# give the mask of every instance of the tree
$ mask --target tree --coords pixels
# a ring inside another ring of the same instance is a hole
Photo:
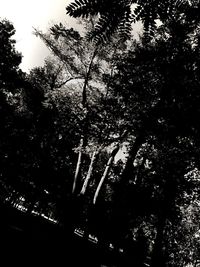
[[[108,177],[110,169],[112,166],[114,159],[116,155],[119,150],[119,144],[116,144],[113,149],[111,153],[105,169],[100,181],[96,190],[95,193],[93,201],[94,206],[95,205],[100,191],[103,184],[106,178]]]
[[[0,59],[0,109],[1,117],[0,115],[1,131],[0,135],[1,143],[1,154],[0,159],[2,168],[1,169],[1,178],[2,182],[7,184],[11,183],[12,187],[16,182],[16,169],[12,166],[17,166],[16,161],[16,155],[19,151],[17,144],[13,142],[18,135],[17,130],[20,126],[23,119],[20,118],[21,112],[25,111],[26,108],[19,103],[20,95],[20,91],[25,92],[25,88],[26,82],[24,73],[20,70],[19,66],[21,62],[21,54],[15,50],[15,41],[12,36],[15,34],[15,30],[13,26],[10,22],[6,20],[2,20],[0,23],[0,50],[1,54]]]
[[[1,115],[1,125],[5,127],[5,122],[6,118],[11,110],[11,108],[6,100],[6,93],[10,93],[15,91],[21,87],[23,81],[22,78],[22,71],[21,73],[19,69],[19,65],[21,62],[21,54],[17,53],[14,46],[16,41],[12,39],[13,35],[15,34],[15,30],[13,26],[10,22],[6,20],[2,20],[0,23],[0,41],[1,39],[0,50],[1,54],[0,59],[1,64],[0,67],[0,105]]]
[[[21,54],[16,51],[14,46],[16,41],[12,39],[13,35],[15,34],[15,30],[13,26],[10,22],[6,20],[2,20],[0,24],[0,28],[1,32],[0,31],[1,45],[0,47],[1,51],[1,55],[0,62],[1,60],[0,74],[0,78],[1,84],[0,82],[1,89],[8,89],[11,91],[17,87],[18,86],[20,86],[20,76],[22,73],[19,68],[19,64],[21,63]]]
[[[2,168],[0,169],[1,181],[4,187],[9,188],[9,194],[5,197],[13,203],[21,198],[24,199],[24,204],[30,213],[35,205],[44,206],[45,201],[51,201],[56,202],[55,199],[59,199],[63,192],[58,192],[64,183],[63,174],[64,171],[66,176],[70,174],[70,162],[63,163],[64,159],[70,157],[72,160],[72,149],[75,139],[71,129],[72,123],[63,131],[60,126],[56,130],[54,126],[58,121],[58,112],[62,120],[62,125],[64,116],[60,111],[59,104],[53,99],[53,90],[59,88],[67,82],[64,77],[63,68],[63,64],[57,65],[51,60],[47,60],[43,68],[36,68],[27,75],[20,70],[19,65],[21,61],[21,55],[15,51],[15,41],[11,38],[15,32],[13,25],[9,22],[5,20],[1,22],[1,40],[0,49],[2,50],[1,57],[1,67],[0,74],[1,80],[0,85],[1,105],[1,154],[0,159]],[[62,151],[58,152],[62,142],[59,136],[64,136],[63,143],[69,142],[68,149],[63,153]],[[69,116],[65,118],[64,125],[72,112],[63,109]],[[70,132],[73,136],[73,142],[70,136]],[[52,94],[50,97],[50,90]]]
[[[125,102],[126,111],[129,118],[133,119],[129,123],[135,136],[135,140],[131,149],[131,153],[127,161],[128,163],[124,169],[119,186],[119,190],[116,198],[117,203],[116,208],[119,215],[120,213],[120,203],[130,187],[130,183],[133,183],[137,169],[134,164],[140,150],[147,142],[158,148],[161,154],[158,155],[159,174],[163,197],[162,202],[160,198],[158,202],[162,203],[158,213],[152,212],[156,216],[157,224],[156,228],[157,237],[155,241],[154,259],[152,264],[158,264],[158,260],[161,266],[165,264],[166,258],[162,257],[164,240],[163,234],[166,228],[166,221],[171,220],[175,224],[172,218],[176,212],[176,208],[175,204],[178,196],[182,195],[184,188],[184,177],[193,161],[197,163],[197,148],[193,143],[195,139],[197,143],[199,139],[196,134],[199,130],[199,123],[198,119],[193,119],[198,113],[198,108],[195,103],[199,96],[198,85],[199,81],[198,76],[198,45],[193,44],[199,41],[196,35],[191,36],[191,28],[185,22],[180,20],[176,25],[172,22],[161,27],[158,37],[150,43],[136,44],[126,53],[118,59],[111,87],[118,96],[122,108]],[[122,206],[125,211],[120,221],[121,223],[129,213],[127,208],[129,201],[133,205],[133,217],[135,221],[138,216],[136,211],[142,210],[147,213],[149,211],[145,209],[140,209],[139,193],[141,189],[137,184],[131,192],[135,196],[132,200],[128,199]],[[152,203],[151,196],[145,203]],[[150,187],[148,193],[153,192],[154,188]],[[148,153],[145,159],[150,160]],[[152,172],[157,171],[153,166]],[[172,213],[167,209],[171,207]],[[165,155],[162,161],[162,154]],[[133,203],[139,204],[134,206]]]
[[[58,58],[65,67],[65,72],[68,77],[68,81],[75,79],[83,80],[82,93],[82,99],[81,101],[83,109],[82,134],[80,141],[79,149],[78,153],[78,157],[72,190],[73,194],[75,191],[77,186],[77,182],[80,175],[80,171],[82,162],[82,156],[84,147],[87,143],[87,139],[86,135],[87,131],[88,119],[87,120],[88,112],[87,108],[88,106],[87,93],[87,89],[91,74],[92,70],[98,63],[94,63],[96,55],[96,48],[92,48],[92,45],[89,46],[87,50],[85,49],[86,45],[84,38],[76,31],[72,29],[67,29],[61,24],[59,25],[54,25],[51,29],[51,35],[46,35],[36,30],[35,32],[47,45]],[[67,46],[63,41],[68,39]],[[66,47],[61,49],[61,45]]]
[[[179,15],[186,14],[193,15],[193,18],[199,20],[198,12],[199,6],[199,1],[186,1],[182,0],[174,2],[175,1],[162,1],[158,0],[152,1],[146,1],[126,0],[128,1],[121,0],[117,0],[108,1],[104,0],[94,1],[96,0],[90,1],[85,0],[81,1],[77,0],[72,3],[68,5],[66,9],[68,14],[76,18],[79,17],[99,16],[99,19],[95,26],[95,28],[89,33],[89,37],[93,39],[97,42],[101,41],[105,41],[113,32],[117,31],[124,37],[130,36],[132,22],[142,21],[145,31],[149,33],[151,36],[156,28],[156,18],[163,22],[167,20],[175,19],[177,16],[177,12]]]
[[[72,29],[68,29],[61,24],[52,27],[49,35],[36,31],[36,35],[39,35],[42,39],[53,52],[57,58],[65,67],[65,72],[70,78],[68,79],[78,78],[82,85],[80,101],[82,105],[82,121],[80,127],[80,144],[77,150],[78,152],[78,157],[74,179],[73,188],[72,192],[75,192],[77,185],[77,181],[80,180],[80,172],[85,148],[86,149],[87,145],[91,147],[90,142],[94,145],[95,142],[99,148],[103,145],[99,145],[97,140],[102,140],[111,134],[105,131],[104,133],[105,124],[108,120],[107,114],[103,115],[103,108],[107,100],[103,100],[108,95],[103,87],[104,85],[102,74],[104,71],[104,74],[111,71],[109,67],[112,63],[112,57],[116,52],[118,48],[119,52],[119,41],[117,44],[117,38],[109,47],[105,48],[101,46],[97,47],[91,43],[88,45],[87,39]],[[85,181],[89,181],[91,176],[90,174]],[[84,192],[87,187],[85,182]],[[104,119],[104,125],[100,120]],[[95,161],[91,161],[93,166]],[[98,89],[98,87],[102,87],[102,89]],[[98,105],[97,101],[101,101]],[[97,123],[100,128],[98,130]],[[69,41],[66,43],[66,39]],[[94,97],[91,97],[93,93]]]

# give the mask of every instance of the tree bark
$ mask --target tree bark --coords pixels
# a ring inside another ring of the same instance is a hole
[[[96,190],[93,200],[93,203],[95,206],[96,202],[96,201],[99,195],[99,193],[104,182],[107,177],[108,177],[110,169],[113,163],[115,156],[119,150],[119,145],[117,145],[117,146],[113,151],[111,154],[111,155],[107,163],[107,165],[105,169],[101,179]]]
[[[86,91],[88,83],[90,78],[90,74],[92,69],[93,62],[96,56],[98,48],[97,50],[97,48],[96,46],[92,55],[90,63],[86,74],[84,83],[83,87],[82,96],[82,106],[85,108],[87,108],[87,96]]]
[[[74,194],[76,189],[78,178],[80,174],[81,164],[82,160],[83,146],[83,138],[81,138],[80,143],[78,155],[78,158],[76,168],[74,179],[73,184],[72,190],[72,194]]]
[[[86,191],[87,188],[89,183],[92,176],[92,172],[94,167],[94,164],[95,162],[99,151],[95,150],[93,153],[90,164],[87,175],[84,181],[82,188],[80,192],[80,195],[85,195]]]
[[[92,55],[88,69],[85,77],[82,94],[82,105],[85,110],[86,108],[86,112],[85,117],[83,120],[84,130],[83,128],[83,133],[87,132],[88,118],[88,107],[86,91],[89,80],[93,62],[97,53],[97,47],[96,47]],[[74,194],[76,189],[77,181],[80,174],[80,172],[82,161],[82,152],[84,144],[84,142],[86,138],[82,137],[80,141],[80,149],[79,153],[78,158],[76,169],[74,179],[72,191],[72,194]]]

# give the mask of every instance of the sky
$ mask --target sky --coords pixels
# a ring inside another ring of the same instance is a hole
[[[72,0],[0,0],[0,20],[5,18],[12,22],[16,30],[16,33],[14,37],[16,41],[16,47],[17,51],[21,52],[23,56],[22,63],[20,66],[23,70],[28,72],[30,69],[36,66],[42,65],[46,56],[50,55],[48,50],[40,39],[32,34],[33,30],[33,27],[44,31],[45,32],[52,23],[56,23],[60,22],[65,23],[73,27],[75,23],[75,20],[66,15],[66,11],[65,9],[67,5]]]
[[[73,0],[0,0],[0,20],[5,18],[12,22],[16,30],[16,33],[14,37],[16,41],[16,47],[17,51],[21,52],[23,56],[21,65],[20,66],[23,71],[29,72],[29,70],[36,66],[42,66],[45,58],[49,55],[49,51],[41,40],[33,34],[33,27],[41,30],[45,33],[53,23],[57,23],[61,22],[65,25],[72,27],[76,27],[76,20],[66,15],[66,6]],[[135,26],[136,31],[141,27]]]

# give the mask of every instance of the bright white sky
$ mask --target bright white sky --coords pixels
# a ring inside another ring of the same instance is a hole
[[[0,0],[0,19],[5,18],[9,20],[13,23],[16,30],[15,38],[17,42],[16,47],[18,51],[22,52],[23,58],[22,62],[21,67],[24,71],[28,71],[30,69],[35,66],[42,65],[45,57],[48,55],[48,50],[39,38],[35,37],[32,33],[33,31],[33,27],[46,31],[48,27],[52,22],[56,23],[60,22],[65,23],[73,27],[74,20],[66,15],[66,11],[65,9],[67,5],[72,0]]]
[[[28,71],[32,68],[36,66],[43,65],[44,59],[49,55],[49,51],[41,40],[33,35],[33,27],[44,31],[45,33],[51,24],[61,22],[71,27],[76,26],[76,20],[66,15],[66,6],[73,0],[0,0],[0,19],[6,18],[12,22],[16,30],[15,38],[17,42],[16,44],[16,48],[20,53],[21,51],[23,56],[22,63],[20,66],[24,71]],[[136,33],[138,29],[141,28],[136,25],[135,29]]]

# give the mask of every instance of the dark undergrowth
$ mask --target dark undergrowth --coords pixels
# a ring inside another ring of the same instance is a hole
[[[109,250],[104,250],[98,247],[98,245],[84,240],[80,236],[66,234],[60,226],[36,215],[29,215],[14,208],[6,205],[1,205],[0,208],[1,215],[0,228],[0,266],[26,266],[28,267],[33,265],[40,266],[54,266],[58,267],[65,266],[73,267],[84,266],[92,266],[90,267],[100,266],[111,267],[126,266],[121,255]]]

